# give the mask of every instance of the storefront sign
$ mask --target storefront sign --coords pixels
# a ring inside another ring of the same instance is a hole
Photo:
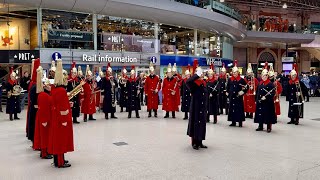
[[[116,57],[107,55],[103,56],[99,55],[96,54],[92,55],[83,54],[82,57],[82,61],[85,62],[102,62],[119,63],[137,63],[138,61],[139,60],[135,57],[125,56],[127,57]]]
[[[26,51],[20,50],[1,50],[0,53],[0,63],[14,63],[18,64],[31,63],[33,59],[36,59],[40,57],[39,51],[31,50],[33,51],[24,50]]]
[[[282,57],[282,62],[294,62],[294,58],[292,57]]]
[[[48,39],[51,40],[69,41],[73,41],[88,42],[92,42],[93,40],[93,33],[89,32],[74,31],[60,30],[51,29],[49,30],[48,31]]]
[[[211,58],[207,58],[207,65],[210,66],[213,62],[214,66],[220,66],[221,68],[223,61],[222,63],[222,58],[213,58],[209,57]]]

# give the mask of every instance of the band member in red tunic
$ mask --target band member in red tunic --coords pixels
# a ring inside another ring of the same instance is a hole
[[[156,74],[155,76],[155,71],[154,67],[152,63],[150,63],[149,70],[150,70],[150,74],[146,79],[144,87],[145,91],[145,95],[147,96],[147,105],[148,117],[151,117],[151,111],[154,111],[154,117],[157,117],[158,104],[159,104],[158,92],[160,91],[161,87],[161,85],[159,77]]]
[[[48,154],[48,149],[49,132],[52,115],[52,111],[54,111],[53,106],[53,101],[51,95],[50,97],[51,86],[48,79],[46,79],[46,78],[42,80],[43,74],[43,70],[41,66],[40,66],[37,71],[37,82],[38,104],[38,111],[36,117],[35,134],[33,146],[34,149],[39,149],[41,150],[40,155],[41,158],[46,159],[53,159],[52,155]]]
[[[49,137],[48,152],[49,153],[54,155],[54,165],[59,168],[66,168],[72,165],[66,162],[64,158],[65,153],[74,151],[73,132],[73,128],[71,108],[70,104],[65,87],[67,84],[67,79],[63,77],[62,66],[62,60],[57,60],[57,65],[54,82],[55,88],[51,92],[53,103],[52,119],[50,125]]]
[[[179,91],[177,79],[173,77],[171,64],[169,64],[167,70],[167,76],[164,80],[162,90],[163,88],[162,94],[163,92],[163,110],[166,111],[166,114],[164,118],[169,118],[169,113],[171,110],[172,114],[172,118],[175,118],[175,110],[176,112],[178,107],[177,96],[177,91]]]
[[[276,115],[280,115],[281,114],[280,105],[280,96],[282,92],[283,89],[281,83],[276,78],[276,76],[272,65],[270,65],[270,69],[268,73],[269,77],[269,78],[275,87],[276,91],[275,89],[275,94],[274,99],[275,109]]]
[[[244,96],[244,110],[246,114],[246,118],[253,118],[253,114],[255,111],[256,107],[255,100],[257,87],[259,82],[258,81],[254,76],[254,75],[251,64],[250,62],[247,69],[247,75],[244,79],[246,82],[248,87],[249,87],[247,92]]]
[[[179,107],[181,103],[180,98],[181,98],[180,95],[180,90],[182,83],[182,78],[180,74],[178,72],[176,65],[176,63],[174,63],[174,66],[172,68],[173,77],[177,80],[178,83],[177,84],[178,91],[176,92],[176,96],[174,97],[178,98],[176,100],[178,107],[177,111],[179,112]]]
[[[87,122],[88,118],[87,116],[89,113],[89,120],[97,120],[93,118],[93,114],[96,113],[95,102],[95,89],[93,79],[93,75],[90,69],[89,65],[87,65],[86,76],[86,82],[83,86],[83,98],[81,106],[81,111],[84,115],[84,122]]]

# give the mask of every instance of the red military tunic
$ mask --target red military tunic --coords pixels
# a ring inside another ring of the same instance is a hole
[[[96,113],[96,107],[95,98],[95,94],[91,94],[94,92],[93,89],[92,85],[87,82],[82,86],[83,88],[83,100],[81,106],[81,113],[85,114],[89,114],[90,115]]]
[[[160,81],[158,76],[154,75],[153,76],[149,75],[146,79],[144,89],[145,89],[145,93],[148,98],[147,101],[147,109],[148,111],[153,110],[157,110],[158,108],[158,103],[159,105],[158,98],[158,93],[155,93],[155,89],[158,89],[156,90],[160,91],[161,87]]]
[[[282,92],[283,88],[282,90],[282,85],[277,81],[275,82],[274,83],[274,84],[277,88],[276,94],[274,98],[275,106],[276,115],[280,115],[281,113],[280,106],[280,96]],[[277,103],[276,99],[277,99],[279,100]]]
[[[179,91],[177,79],[173,77],[172,78],[168,78],[168,77],[164,79],[163,84],[162,90],[163,98],[163,105],[162,110],[167,111],[176,111],[178,110],[178,106],[177,97],[178,93],[177,92]],[[175,95],[172,95],[172,91],[174,91],[176,92]]]
[[[248,86],[248,90],[246,94],[244,96],[244,112],[253,113],[255,112],[256,108],[256,107],[255,100],[256,102],[255,96],[255,92],[257,89],[259,83],[257,79],[255,78],[254,77],[254,82],[251,82],[251,78],[245,78],[246,83]],[[253,87],[253,89],[249,88],[252,87]]]
[[[35,132],[35,134],[33,146],[34,149],[46,149],[48,146],[49,135],[50,123],[51,125],[52,111],[54,110],[53,106],[53,102],[52,98],[49,94],[45,92],[41,92],[38,96],[38,109],[36,117]],[[42,125],[46,122],[46,126]]]
[[[73,129],[72,116],[70,104],[68,99],[67,92],[64,87],[56,87],[55,89],[51,90],[51,93],[53,101],[53,105],[52,118],[50,126],[49,134],[48,153],[55,155],[58,155],[74,151],[73,133]],[[65,125],[64,127],[63,123],[67,123],[66,127]]]

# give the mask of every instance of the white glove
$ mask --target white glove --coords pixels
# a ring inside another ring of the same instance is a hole
[[[67,122],[61,124],[64,126],[67,126]]]
[[[46,123],[42,123],[42,124],[45,128],[47,125],[47,121]]]
[[[261,100],[266,100],[266,97],[264,96],[262,96]]]
[[[158,89],[154,89],[156,90],[153,92],[158,93]]]
[[[301,93],[299,92],[295,93],[298,95],[296,96],[301,96]]]
[[[229,95],[227,91],[226,93],[225,93],[227,97]]]
[[[200,77],[201,77],[203,73],[202,70],[199,70],[195,73]]]
[[[70,107],[73,107],[74,103],[72,102],[68,102],[70,103]]]
[[[172,91],[171,94],[174,95],[175,95],[175,91]]]
[[[253,87],[251,85],[250,90],[253,90]]]
[[[240,96],[241,96],[245,93],[243,91],[239,91],[238,94]]]

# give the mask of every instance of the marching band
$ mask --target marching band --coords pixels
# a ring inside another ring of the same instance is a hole
[[[164,119],[169,117],[171,111],[172,118],[176,118],[176,112],[179,112],[179,106],[181,102],[181,110],[184,114],[184,120],[189,120],[187,133],[191,138],[193,149],[208,148],[202,143],[206,135],[206,125],[210,120],[211,114],[215,125],[218,121],[218,116],[224,113],[224,108],[231,126],[236,126],[237,122],[241,128],[246,118],[253,118],[255,123],[259,125],[256,131],[263,131],[263,125],[266,124],[268,134],[272,129],[272,125],[277,123],[277,115],[280,115],[280,103],[279,97],[282,92],[282,87],[276,78],[273,66],[266,63],[261,75],[260,83],[254,75],[251,64],[248,65],[246,78],[241,78],[236,59],[232,71],[232,75],[229,79],[224,63],[220,71],[220,75],[216,75],[214,67],[212,63],[209,70],[205,72],[198,64],[196,59],[192,71],[189,66],[185,71],[183,77],[179,74],[176,65],[168,65],[163,83],[160,78],[155,72],[154,64],[150,63],[149,70],[149,75],[142,79],[138,75],[133,65],[128,77],[126,67],[123,67],[119,81],[113,76],[112,68],[109,62],[105,74],[100,67],[97,73],[91,71],[88,64],[84,75],[79,65],[78,69],[73,61],[69,77],[67,71],[62,69],[62,61],[57,59],[57,66],[53,61],[47,78],[40,64],[40,58],[32,61],[31,81],[29,86],[29,90],[26,131],[28,139],[33,142],[32,149],[40,151],[40,157],[44,159],[54,159],[54,166],[60,168],[71,167],[70,163],[64,158],[64,154],[74,150],[73,137],[73,124],[79,124],[77,118],[83,113],[84,121],[97,120],[93,116],[100,105],[107,120],[110,113],[112,119],[118,119],[115,115],[117,106],[116,89],[120,85],[120,99],[118,103],[121,113],[125,109],[128,114],[128,118],[132,118],[133,110],[136,118],[140,118],[141,103],[141,93],[145,92],[148,117],[157,117],[161,89],[163,105],[161,109],[165,111]],[[291,77],[287,91],[287,99],[289,106],[288,116],[290,120],[289,124],[299,125],[299,119],[303,117],[303,106],[304,100],[303,96],[304,84],[299,81],[296,64],[290,73]],[[6,111],[10,120],[19,119],[17,115],[21,112],[20,101],[21,88],[17,82],[16,73],[11,69],[6,87],[8,100]]]

